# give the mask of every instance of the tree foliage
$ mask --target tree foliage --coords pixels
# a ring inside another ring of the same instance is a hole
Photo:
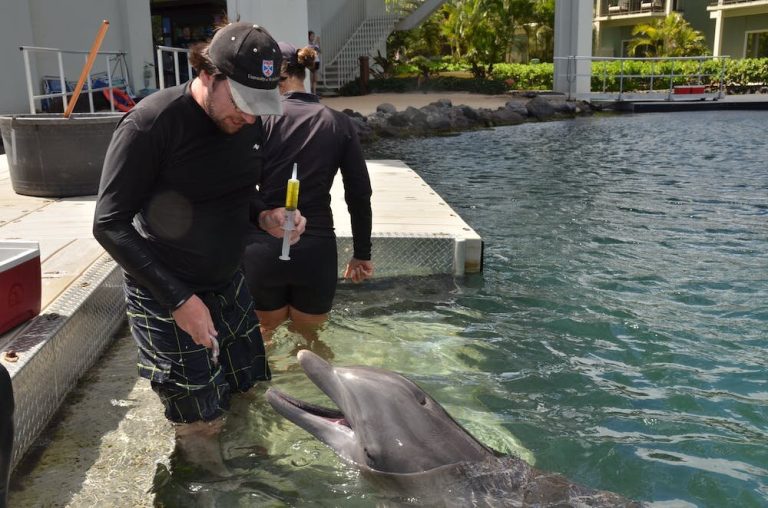
[[[690,26],[680,13],[673,12],[664,18],[656,19],[650,23],[636,25],[632,31],[633,38],[628,45],[628,51],[630,55],[635,56],[642,54],[649,57],[678,56],[700,56],[706,54],[708,50],[704,42],[704,35]]]
[[[405,34],[394,33],[388,42],[393,56],[398,55],[407,63],[418,56],[419,68],[424,67],[423,59],[432,60],[442,56],[448,56],[454,61],[465,61],[475,77],[483,78],[492,75],[494,65],[500,62],[511,62],[516,51],[529,57],[551,61],[553,50],[554,0],[449,0],[421,25]]]

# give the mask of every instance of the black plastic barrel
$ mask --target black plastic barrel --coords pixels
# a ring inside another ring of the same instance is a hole
[[[8,162],[13,190],[19,194],[43,197],[60,197],[90,195],[97,194],[103,161],[114,129],[123,113],[83,113],[64,118],[62,114],[25,114],[0,116],[0,129]]]

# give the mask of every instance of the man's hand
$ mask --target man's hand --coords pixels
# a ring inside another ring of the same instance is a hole
[[[373,276],[374,269],[372,261],[368,260],[359,260],[353,257],[348,264],[344,273],[344,278],[351,278],[353,282],[358,283]]]
[[[190,335],[195,343],[209,348],[213,348],[213,343],[211,337],[217,337],[217,332],[214,327],[210,312],[208,308],[198,296],[192,295],[187,301],[178,308],[172,312],[173,317],[179,327]]]
[[[259,214],[259,227],[271,235],[277,238],[283,238],[284,232],[283,228],[286,218],[286,209],[283,207],[264,211]],[[301,215],[300,211],[296,209],[293,214],[294,220],[294,229],[291,233],[290,245],[294,245],[298,241],[305,230],[306,224],[306,218]]]

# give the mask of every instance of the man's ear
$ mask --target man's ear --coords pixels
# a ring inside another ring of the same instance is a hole
[[[214,80],[214,77],[206,71],[204,70],[200,70],[199,74],[198,72],[198,77],[201,81],[206,87],[210,86]]]

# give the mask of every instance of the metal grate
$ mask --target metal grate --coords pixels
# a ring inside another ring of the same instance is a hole
[[[124,320],[125,304],[122,286],[122,272],[106,253],[90,267],[82,277],[48,307],[3,349],[15,351],[19,357],[18,362],[4,364],[11,375],[16,403],[15,422],[15,438],[12,462],[13,468],[48,423],[65,397],[81,376],[98,358]]]
[[[437,274],[453,274],[456,245],[455,239],[448,235],[436,234],[408,235],[402,234],[379,234],[372,237],[372,256],[375,266],[375,277],[432,275]],[[348,236],[338,236],[337,241],[339,274],[342,273],[353,253],[352,238]]]

